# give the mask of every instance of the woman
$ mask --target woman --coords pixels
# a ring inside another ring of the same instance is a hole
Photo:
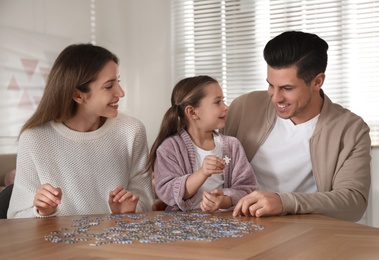
[[[147,161],[148,151],[145,127],[138,119],[118,112],[118,103],[120,98],[124,97],[124,92],[119,84],[118,58],[107,49],[89,44],[78,44],[66,47],[57,58],[51,70],[42,99],[34,115],[25,123],[20,132],[15,182],[8,212],[8,218],[37,217],[46,217],[60,215],[123,213],[150,210],[154,200],[150,175],[143,171]]]

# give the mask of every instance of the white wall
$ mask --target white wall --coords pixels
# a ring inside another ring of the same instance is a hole
[[[378,227],[379,229],[379,205],[378,200],[379,202],[379,148],[372,149],[371,174],[372,178],[371,183],[371,190],[368,209],[367,210],[367,224],[371,226]]]
[[[136,116],[143,121],[146,126],[149,144],[151,145],[157,135],[162,117],[170,105],[170,101],[171,91],[174,83],[171,80],[171,68],[170,63],[171,59],[170,38],[170,0],[130,0],[126,1],[120,0],[96,1],[96,11],[99,18],[97,21],[97,44],[105,46],[114,51],[118,54],[121,60],[121,83],[126,91],[125,103],[127,112]]]
[[[171,91],[174,84],[171,80],[170,51],[170,0],[109,0],[105,1],[73,0],[0,0],[0,26],[15,29],[19,29],[34,33],[67,39],[67,44],[91,41],[90,10],[91,3],[95,2],[96,21],[96,44],[106,47],[117,55],[120,59],[120,70],[121,82],[126,94],[120,105],[120,109],[141,119],[146,126],[149,144],[151,145],[157,134],[163,115],[169,106]],[[0,153],[15,152],[16,147],[15,138],[5,137],[0,137]],[[59,46],[57,54],[63,47]]]
[[[119,56],[121,62],[120,66],[121,82],[126,94],[120,108],[141,119],[146,126],[149,144],[151,145],[158,131],[162,117],[168,107],[172,88],[174,84],[171,77],[170,18],[170,0],[96,0],[96,43],[110,49]],[[0,26],[20,29],[32,32],[61,37],[71,43],[80,42],[90,42],[91,38],[90,27],[90,0],[0,0]],[[372,189],[366,218],[362,222],[379,227],[379,176],[379,149],[372,149]],[[0,153],[11,153],[16,152],[17,148],[14,137],[0,137]],[[1,34],[0,39],[4,39]]]

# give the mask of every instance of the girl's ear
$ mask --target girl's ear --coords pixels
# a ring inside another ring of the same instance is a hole
[[[185,108],[184,112],[187,117],[188,118],[194,120],[198,119],[198,116],[194,107],[189,105]]]
[[[82,104],[84,102],[83,93],[76,89],[75,90],[73,96],[73,100],[79,104]]]

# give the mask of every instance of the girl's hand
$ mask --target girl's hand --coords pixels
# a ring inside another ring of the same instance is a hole
[[[218,174],[222,173],[225,167],[225,163],[224,160],[223,160],[218,157],[214,155],[208,155],[204,158],[203,163],[199,170],[207,177],[209,177],[213,174]]]
[[[220,209],[224,201],[224,194],[222,190],[216,189],[214,191],[213,189],[210,193],[206,192],[203,193],[203,199],[201,203],[200,204],[201,210],[205,212],[212,213]]]
[[[193,173],[189,175],[185,183],[185,190],[183,200],[186,200],[192,197],[200,188],[212,174],[222,174],[225,167],[225,162],[221,159],[214,155],[208,155],[204,158],[202,166]]]
[[[126,190],[121,186],[123,185],[119,185],[114,190],[109,193],[109,198],[108,202],[110,206],[112,213],[116,214],[127,213],[134,213],[136,210],[137,204],[139,199],[139,195],[133,195],[132,192]]]
[[[53,214],[56,210],[58,206],[61,202],[62,194],[62,192],[60,188],[56,188],[51,185],[47,183],[42,185],[38,188],[34,197],[33,205],[37,208],[38,213],[42,216],[47,216]]]

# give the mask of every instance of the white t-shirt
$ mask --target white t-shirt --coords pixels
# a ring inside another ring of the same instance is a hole
[[[319,115],[301,124],[295,125],[291,120],[278,117],[272,130],[252,160],[251,164],[255,173],[260,190],[272,192],[308,192],[306,193],[316,192],[317,190],[312,170],[312,165],[310,155],[310,139],[314,131]]]
[[[214,149],[209,151],[201,149],[194,144],[195,156],[196,161],[195,163],[195,167],[194,171],[198,170],[202,165],[204,158],[208,155],[214,155],[220,158],[222,158],[222,144],[221,137],[217,135],[213,135],[214,137],[215,147]],[[202,195],[204,191],[210,192],[214,189],[221,189],[223,186],[224,181],[222,172],[221,174],[214,174],[210,176],[200,188],[198,192]],[[200,203],[202,200],[202,196],[198,196],[196,202],[193,204],[197,206],[193,209],[200,209]]]

